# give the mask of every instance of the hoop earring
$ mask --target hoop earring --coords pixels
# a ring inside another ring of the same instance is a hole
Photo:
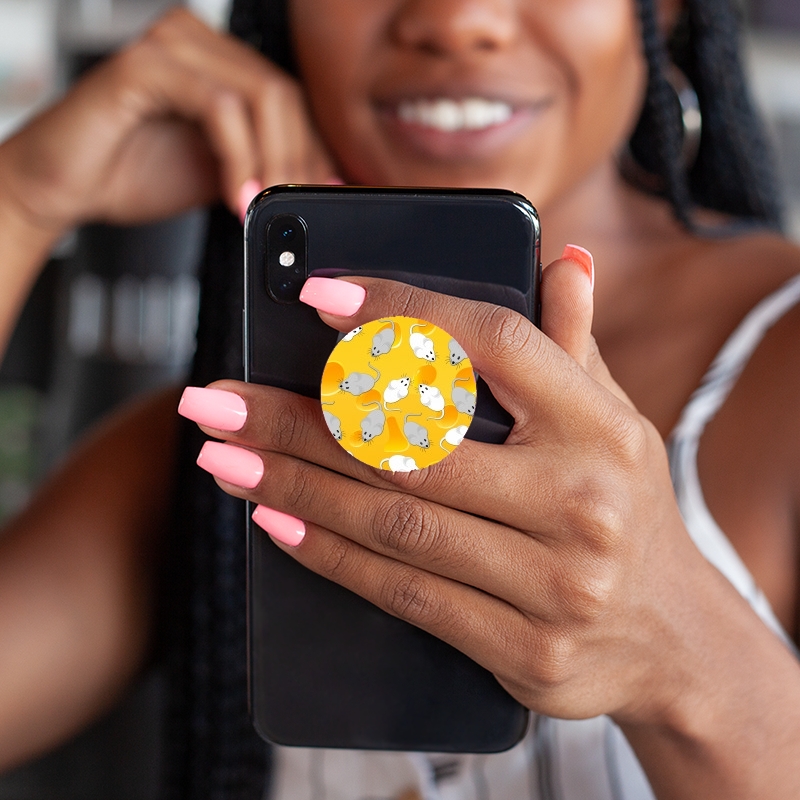
[[[681,160],[685,175],[689,173],[695,164],[699,151],[702,132],[702,115],[697,93],[686,75],[674,63],[670,63],[665,72],[665,78],[673,91],[680,109],[680,122],[682,129]],[[631,150],[630,143],[626,143],[619,159],[620,173],[631,183],[649,191],[659,193],[665,189],[664,177],[650,172],[635,159]]]

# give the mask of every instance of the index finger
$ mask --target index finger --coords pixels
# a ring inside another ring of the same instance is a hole
[[[376,319],[393,316],[403,316],[426,320],[451,334],[468,355],[473,366],[489,385],[496,398],[520,425],[531,418],[532,408],[536,406],[537,414],[555,412],[558,418],[565,419],[570,410],[569,406],[594,388],[585,372],[526,317],[504,306],[445,295],[395,281],[362,277],[332,278],[313,277],[308,279],[300,296],[302,301],[318,309],[323,320],[332,327],[343,332]]]

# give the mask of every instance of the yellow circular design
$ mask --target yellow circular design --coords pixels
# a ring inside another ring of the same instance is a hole
[[[327,427],[344,449],[361,461],[376,468],[394,471],[411,471],[429,466],[443,459],[463,440],[475,413],[476,385],[470,361],[461,347],[445,330],[423,320],[399,316],[372,321],[351,331],[336,345],[326,365],[321,382],[321,404]]]

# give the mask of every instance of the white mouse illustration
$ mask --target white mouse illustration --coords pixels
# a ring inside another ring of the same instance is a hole
[[[407,377],[402,377],[390,381],[383,394],[383,399],[384,407],[388,410],[400,410],[398,409],[388,409],[388,403],[396,403],[408,395],[411,379]]]
[[[461,425],[454,428],[450,429],[440,441],[440,447],[447,452],[452,452],[444,447],[444,442],[457,447],[462,442],[464,437],[467,432],[468,428],[466,425]]]
[[[436,419],[441,419],[444,415],[445,400],[439,389],[428,384],[420,383],[419,385],[420,401],[423,405],[435,412],[441,412],[440,416]]]
[[[385,468],[384,465],[387,465],[392,472],[408,472],[417,470],[418,468],[413,458],[404,456],[397,454],[399,455],[394,455],[387,459],[383,459],[380,463],[381,470]]]
[[[363,331],[363,326],[359,326],[349,332],[342,337],[342,341],[349,342],[355,337]]]
[[[436,360],[433,341],[429,338],[420,333],[413,332],[415,327],[423,327],[425,323],[415,323],[410,326],[411,334],[409,340],[410,346],[416,357],[432,362]]]

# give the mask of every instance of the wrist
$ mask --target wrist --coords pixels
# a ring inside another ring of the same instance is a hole
[[[780,776],[787,776],[786,764],[796,762],[800,733],[800,672],[793,654],[716,569],[704,562],[695,573],[701,583],[690,580],[683,597],[691,600],[690,606],[684,603],[679,623],[685,637],[659,665],[656,678],[662,685],[653,688],[647,715],[627,712],[614,716],[636,753],[659,797],[752,798],[793,796]]]

